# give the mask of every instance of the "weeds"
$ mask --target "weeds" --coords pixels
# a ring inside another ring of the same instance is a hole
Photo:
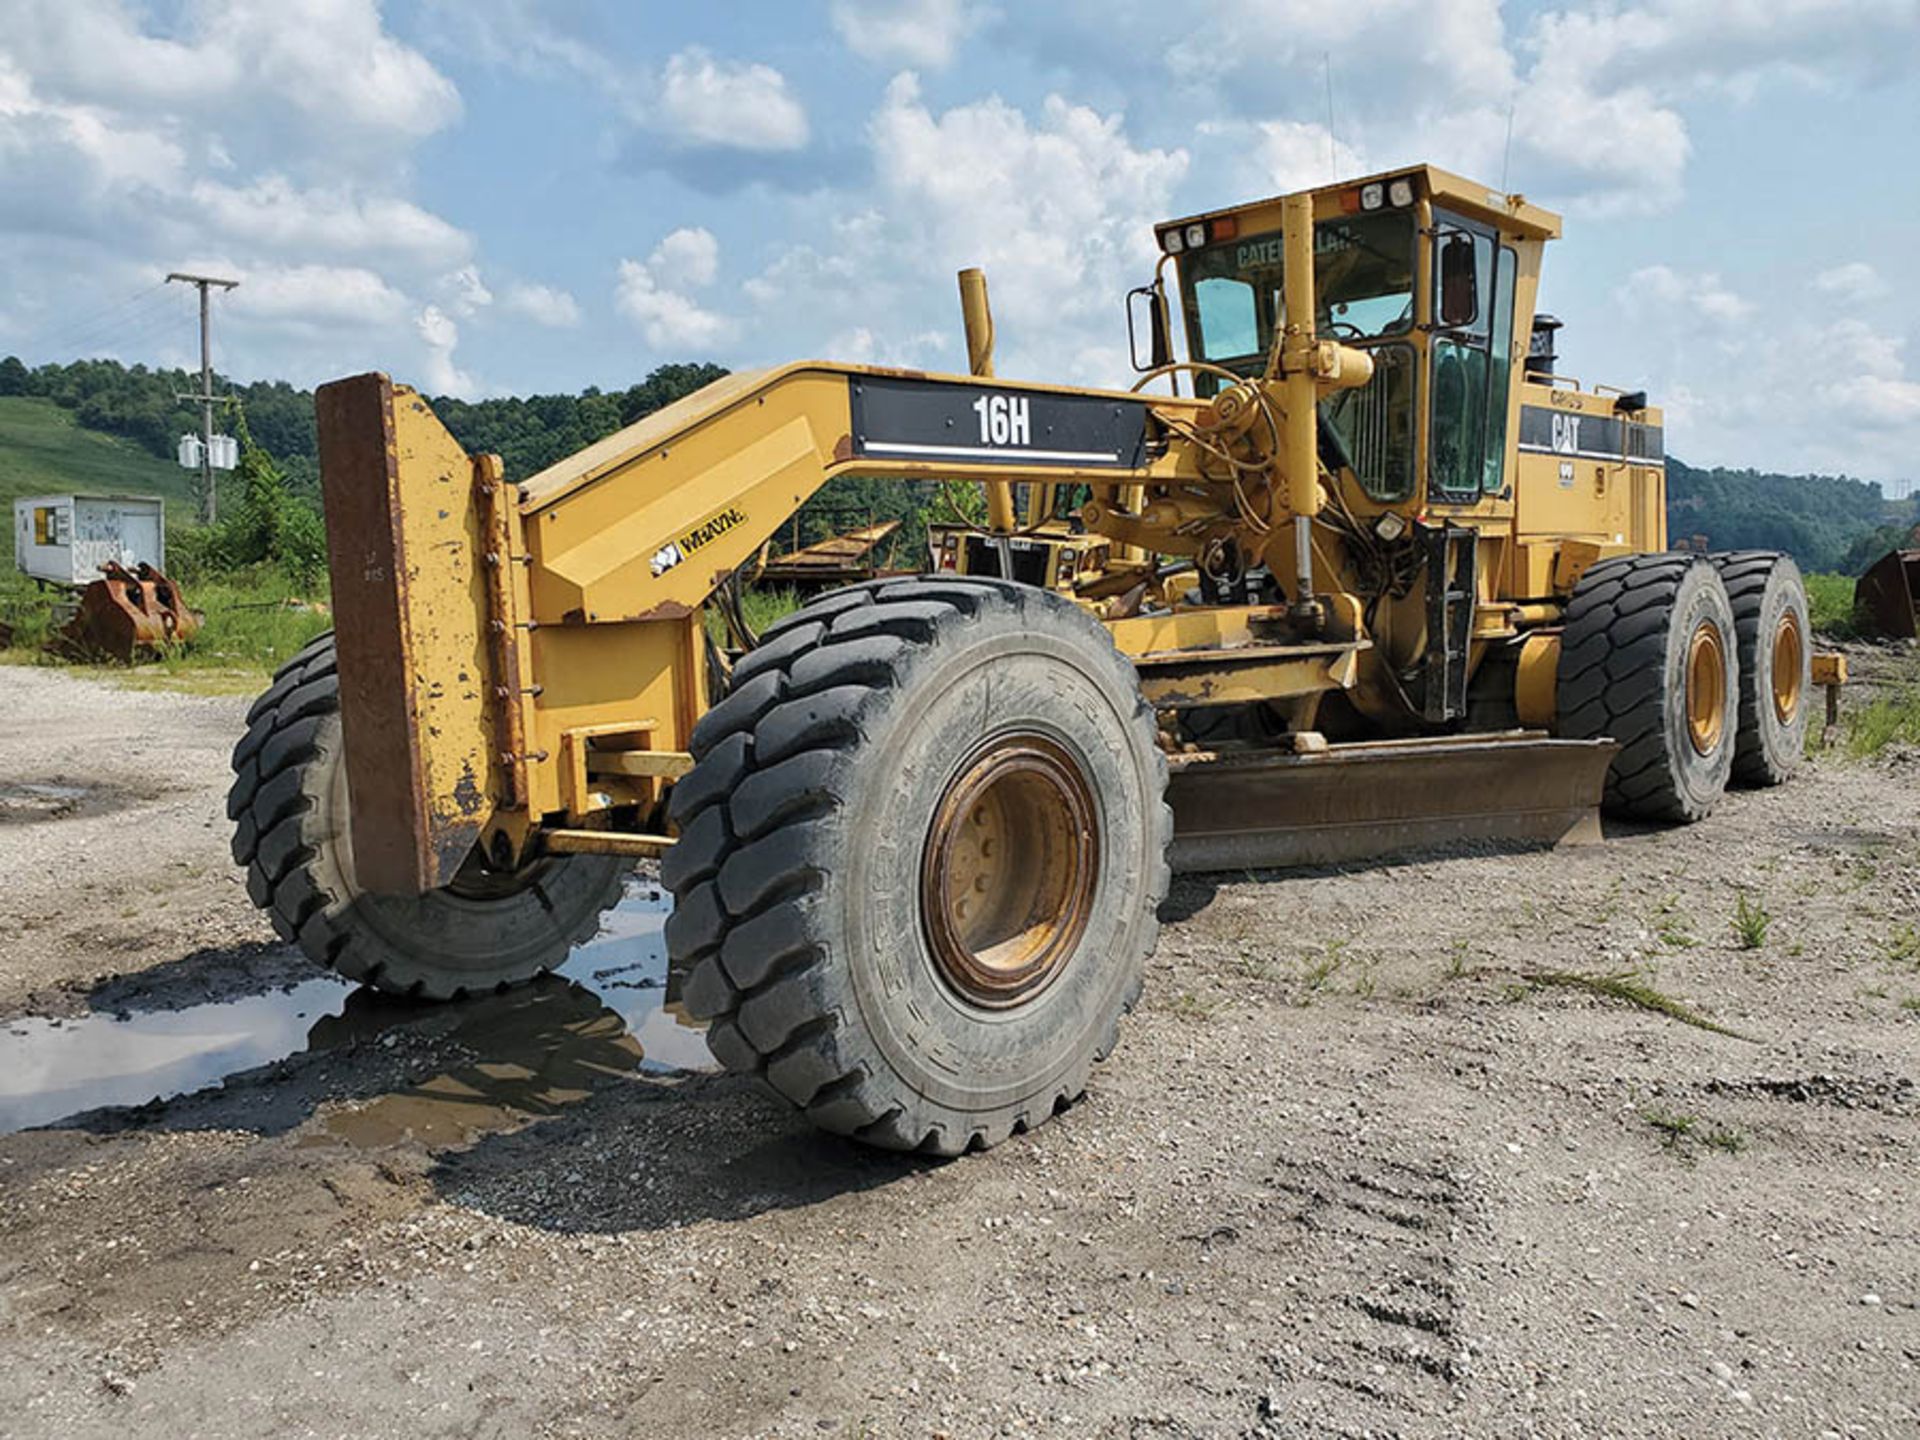
[[[1891,743],[1920,744],[1920,686],[1909,685],[1890,695],[1883,695],[1864,708],[1855,712],[1848,718],[1846,743],[1848,754],[1857,759],[1877,755]]]
[[[1741,890],[1737,897],[1736,908],[1730,924],[1739,948],[1745,950],[1760,949],[1764,943],[1773,918],[1759,901],[1751,899],[1747,891]]]
[[[1462,978],[1467,972],[1470,953],[1469,942],[1464,938],[1458,938],[1452,942],[1449,951],[1446,973],[1448,978]]]
[[[1599,975],[1562,971],[1523,972],[1523,979],[1535,987],[1552,987],[1578,990],[1601,997],[1620,1001],[1716,1034],[1751,1042],[1752,1038],[1712,1020],[1642,981],[1632,972]]]
[[[1740,1130],[1708,1123],[1696,1116],[1680,1114],[1662,1109],[1644,1111],[1641,1118],[1659,1135],[1664,1149],[1690,1163],[1699,1149],[1709,1149],[1728,1154],[1737,1154],[1748,1148],[1748,1139]]]
[[[1224,1004],[1218,998],[1197,996],[1191,992],[1183,992],[1173,1000],[1170,1008],[1173,1014],[1180,1019],[1196,1022],[1209,1022]]]
[[[1345,964],[1349,958],[1345,953],[1350,942],[1346,939],[1329,941],[1321,955],[1303,962],[1302,979],[1309,993],[1321,990]]]
[[[1694,948],[1700,942],[1691,934],[1687,916],[1680,908],[1678,894],[1668,896],[1655,907],[1651,921],[1657,937],[1661,943],[1669,948],[1680,950]]]
[[[1808,573],[1803,576],[1808,599],[1810,620],[1814,630],[1839,639],[1855,638],[1860,629],[1856,616],[1854,600],[1856,582],[1853,577],[1838,574]]]
[[[1883,956],[1890,962],[1903,965],[1912,965],[1920,961],[1920,933],[1910,921],[1898,927],[1882,945]]]

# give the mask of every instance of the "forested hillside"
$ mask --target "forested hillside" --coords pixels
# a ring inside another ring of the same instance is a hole
[[[1702,534],[1713,549],[1764,548],[1789,550],[1808,571],[1857,571],[1903,538],[1920,517],[1915,500],[1887,501],[1877,484],[1841,476],[1794,476],[1745,470],[1699,469],[1672,458],[1668,470],[1669,533],[1676,546]],[[725,374],[710,363],[664,365],[626,389],[468,401],[435,397],[434,409],[468,449],[501,454],[510,478],[522,478]],[[174,397],[197,386],[197,375],[100,359],[32,368],[12,356],[0,361],[0,396],[42,397],[62,407],[85,429],[125,439],[157,459],[170,460],[179,435],[192,427],[192,416]],[[277,460],[292,495],[319,500],[312,395],[280,381],[239,384],[216,378],[215,389],[233,394],[244,410],[254,440]],[[806,541],[874,518],[901,518],[910,532],[927,518],[935,502],[932,487],[842,479],[830,486],[802,512],[800,535]]]
[[[1773,549],[1791,552],[1805,570],[1856,574],[1902,540],[1920,517],[1915,499],[1887,500],[1878,484],[1840,476],[1774,474],[1751,470],[1697,469],[1669,456],[1667,498],[1670,542],[1680,546],[1696,535],[1704,535],[1710,549]]]

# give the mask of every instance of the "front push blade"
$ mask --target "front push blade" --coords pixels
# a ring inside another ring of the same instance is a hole
[[[1607,770],[1618,745],[1610,740],[1558,740],[1539,732],[1516,731],[1485,735],[1354,743],[1305,754],[1207,754],[1170,756],[1169,800],[1174,813],[1173,870],[1191,872],[1340,864],[1461,845],[1495,849],[1524,849],[1594,841],[1600,837],[1599,811]]]

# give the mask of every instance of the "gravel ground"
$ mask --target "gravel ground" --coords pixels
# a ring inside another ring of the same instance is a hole
[[[0,1139],[0,1436],[1292,1436],[1907,1436],[1920,1431],[1920,1090],[1920,756],[1895,751],[1869,763],[1823,757],[1786,789],[1734,794],[1709,822],[1685,831],[1624,830],[1599,847],[1178,883],[1143,1005],[1085,1101],[1037,1133],[948,1165],[897,1159],[817,1136],[749,1085],[716,1076],[635,1077],[632,1040],[545,997],[509,1013],[364,1011],[293,1055],[182,1098]],[[69,1017],[176,1007],[313,978],[254,918],[225,859],[225,759],[243,704],[107,690],[49,670],[0,670],[0,1015]],[[1569,981],[1630,971],[1683,1012],[1679,1018]],[[1771,919],[1758,948],[1740,949],[1731,921],[1742,893]],[[1862,653],[1869,679],[1920,673],[1913,656]]]

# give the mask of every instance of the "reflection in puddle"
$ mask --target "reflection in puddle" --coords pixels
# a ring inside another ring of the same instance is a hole
[[[26,1128],[100,1106],[135,1105],[204,1088],[227,1076],[300,1052],[334,1049],[401,1029],[432,1046],[434,1074],[399,1091],[331,1110],[322,1136],[372,1146],[412,1138],[433,1145],[460,1143],[477,1131],[502,1129],[584,1098],[596,1080],[611,1075],[713,1069],[700,1026],[687,1020],[678,1000],[681,977],[668,973],[662,928],[671,904],[656,886],[636,880],[594,941],[577,948],[555,974],[515,991],[445,1006],[409,1004],[325,975],[283,990],[117,1020],[100,1014],[70,1021],[27,1019],[0,1026],[0,1132]]]

